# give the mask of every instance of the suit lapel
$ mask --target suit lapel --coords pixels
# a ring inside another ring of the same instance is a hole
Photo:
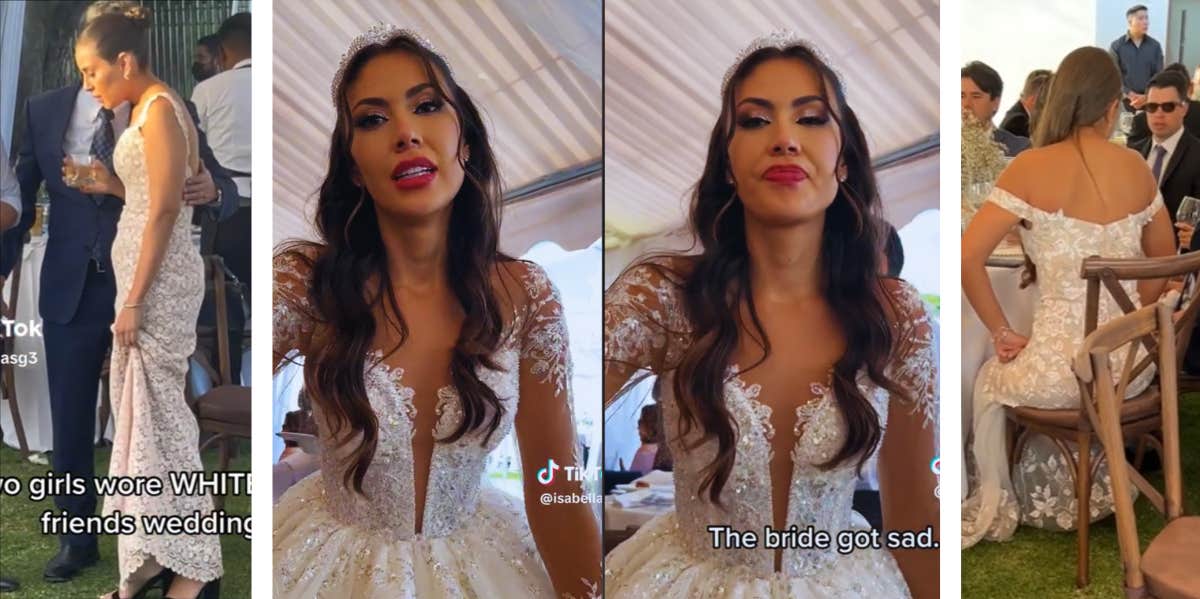
[[[60,163],[65,156],[66,135],[78,96],[79,86],[71,86],[69,94],[65,93],[59,98],[56,106],[52,107],[52,114],[63,115],[63,118],[51,119],[50,125],[50,139],[57,144],[57,153]],[[61,174],[57,167],[51,172],[59,172],[59,178]]]
[[[1186,132],[1181,136],[1177,145],[1168,162],[1162,175],[1161,181],[1165,182],[1170,178],[1174,170],[1181,161],[1183,156],[1190,149],[1190,141]]]

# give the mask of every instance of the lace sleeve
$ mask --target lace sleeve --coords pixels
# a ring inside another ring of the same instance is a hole
[[[670,370],[678,360],[687,330],[686,319],[677,305],[678,283],[671,278],[671,267],[661,262],[644,262],[628,269],[606,290],[604,305],[604,370],[606,382],[605,397],[610,397],[615,390],[607,387],[623,385],[638,370],[648,370],[656,373]]]
[[[516,417],[516,433],[523,471],[526,511],[537,546],[559,596],[592,597],[600,577],[601,548],[599,526],[588,505],[582,502],[568,505],[541,502],[542,495],[550,493],[580,497],[587,492],[579,477],[566,476],[567,467],[584,467],[582,445],[577,437],[571,389],[572,367],[567,325],[560,296],[543,269],[525,262],[526,270],[521,276],[528,299],[520,329],[519,400]],[[552,476],[549,482],[539,480],[538,471],[553,463],[563,468],[559,476]],[[563,535],[562,530],[571,530],[573,535]]]
[[[935,325],[927,307],[917,291],[908,283],[899,281],[891,293],[896,312],[895,333],[893,359],[891,365],[891,377],[908,392],[911,404],[910,413],[922,416],[922,428],[932,425],[935,432],[937,428],[938,398],[937,382],[938,360],[936,353],[934,329]]]
[[[273,347],[274,365],[277,366],[291,350],[304,350],[303,340],[310,338],[313,331],[313,313],[307,298],[308,281],[311,270],[311,256],[300,250],[293,249],[277,254],[273,261],[274,275],[273,320]]]
[[[541,384],[548,385],[556,397],[569,399],[571,367],[567,327],[559,292],[540,267],[531,266],[525,277],[525,289],[529,298],[521,341],[520,355],[523,369],[527,363],[531,373]]]

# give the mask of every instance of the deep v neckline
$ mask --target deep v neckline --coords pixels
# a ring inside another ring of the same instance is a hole
[[[737,364],[731,364],[727,381],[738,389],[749,405],[766,441],[768,459],[766,466],[769,484],[768,504],[771,527],[778,530],[787,529],[790,523],[790,499],[792,488],[796,480],[798,450],[811,431],[809,425],[816,420],[819,413],[833,405],[832,378],[834,371],[832,367],[828,369],[825,383],[809,382],[808,389],[812,395],[808,400],[795,406],[791,442],[788,446],[789,457],[791,461],[784,496],[785,505],[783,506],[784,520],[780,528],[775,521],[777,483],[772,473],[772,464],[776,458],[773,439],[777,432],[771,421],[774,411],[773,407],[758,399],[763,386],[759,383],[750,383],[742,375],[742,371]],[[782,549],[775,549],[773,553],[772,569],[777,573],[783,570]]]
[[[401,366],[393,366],[383,360],[383,351],[376,349],[369,352],[368,357],[373,359],[366,368],[378,368],[394,389],[393,395],[400,403],[401,413],[408,419],[410,434],[408,450],[412,460],[412,480],[414,505],[413,534],[415,538],[421,538],[424,532],[427,516],[430,482],[433,474],[432,467],[438,448],[437,435],[446,406],[449,402],[457,400],[457,392],[452,384],[442,385],[435,390],[436,399],[434,406],[433,446],[429,454],[429,460],[424,464],[425,484],[424,488],[417,488],[417,462],[415,449],[417,408],[415,402],[416,390],[404,382],[405,369]],[[420,499],[420,528],[417,524],[416,501]]]

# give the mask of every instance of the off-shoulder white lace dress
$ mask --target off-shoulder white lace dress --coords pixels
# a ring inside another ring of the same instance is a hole
[[[970,547],[982,539],[1001,541],[1010,539],[1019,523],[1058,531],[1076,528],[1077,505],[1071,465],[1052,442],[1040,435],[1032,435],[1011,475],[1006,457],[1005,406],[1026,406],[1049,409],[1077,408],[1081,395],[1070,364],[1083,338],[1087,282],[1079,275],[1083,259],[1095,255],[1111,258],[1143,257],[1142,230],[1164,205],[1160,194],[1144,209],[1112,223],[1099,224],[1068,217],[1061,211],[1047,213],[997,186],[986,200],[1028,222],[1030,227],[1019,230],[1025,252],[1037,266],[1037,294],[1028,345],[1009,363],[1001,363],[994,357],[982,366],[975,382],[972,457],[975,467],[971,492],[962,505],[962,547]],[[1090,496],[1090,520],[1106,517],[1114,508],[1107,462],[1102,460],[1098,442],[1091,447],[1091,463],[1097,465]],[[1100,324],[1122,312],[1107,293],[1102,293],[1098,316]],[[1130,397],[1143,391],[1154,374],[1151,368],[1126,389]],[[1129,297],[1137,301],[1136,285],[1131,281],[1121,283]],[[1072,450],[1073,459],[1078,459],[1078,448]]]
[[[378,352],[369,357],[363,375],[367,394],[380,423],[378,446],[363,483],[365,497],[344,486],[340,455],[347,450],[326,442],[328,429],[317,404],[313,408],[322,441],[321,469],[287,491],[274,506],[274,596],[283,598],[384,599],[460,597],[527,598],[555,597],[552,585],[534,544],[521,501],[482,484],[487,455],[512,431],[519,401],[569,401],[570,364],[567,331],[557,292],[541,268],[523,262],[522,286],[530,301],[509,319],[505,345],[492,356],[499,370],[479,369],[480,379],[494,390],[504,406],[499,427],[485,443],[486,430],[471,431],[453,443],[435,442],[428,478],[421,533],[415,531],[414,437],[414,390],[405,384],[404,367],[383,363]],[[274,316],[275,349],[278,355],[302,346],[317,326],[306,317],[308,271],[298,260],[277,259]],[[460,400],[452,385],[438,390],[436,437],[444,437],[455,429],[463,415]],[[534,388],[520,388],[520,374],[533,375]]]
[[[861,549],[842,556],[834,548],[783,550],[781,572],[774,571],[774,549],[714,549],[708,525],[727,525],[736,530],[761,532],[773,523],[771,476],[771,408],[757,401],[761,388],[734,375],[738,367],[732,366],[723,398],[740,432],[733,469],[721,495],[724,509],[697,492],[706,468],[716,453],[715,439],[689,449],[693,439],[680,434],[678,406],[672,391],[673,370],[659,372],[666,437],[674,460],[675,510],[650,521],[608,554],[605,564],[605,596],[619,599],[766,598],[907,598],[910,592],[892,555],[885,549]],[[795,423],[798,439],[792,450],[793,470],[788,499],[787,526],[809,527],[834,534],[842,530],[870,527],[851,507],[857,478],[853,462],[825,470],[816,467],[836,454],[844,442],[845,424],[830,388],[815,383],[811,389],[797,389],[797,394],[811,393],[812,400],[797,397]],[[641,265],[626,271],[605,295],[606,368],[615,363],[651,368],[657,354],[673,365],[689,342],[691,328],[685,318],[677,285],[660,275],[657,269]],[[917,392],[912,409],[920,411],[928,428],[934,426],[936,405],[934,383],[936,367],[929,316],[915,289],[903,283],[892,299],[902,313],[912,315],[892,332],[910,349],[889,366],[890,377]],[[882,424],[886,423],[890,396],[860,374],[857,385],[874,407]]]

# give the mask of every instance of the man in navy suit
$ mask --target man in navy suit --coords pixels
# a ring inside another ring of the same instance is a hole
[[[998,111],[1004,84],[998,73],[988,65],[979,61],[973,61],[961,68],[961,107],[963,112],[970,112],[979,122],[986,123],[991,132],[993,140],[1005,147],[1005,156],[1012,157],[1031,147],[1029,138],[1015,135],[1004,129],[994,127],[993,119]]]
[[[110,254],[124,200],[114,196],[86,194],[63,183],[61,168],[66,154],[91,154],[110,168],[114,143],[130,120],[128,105],[109,111],[77,84],[47,92],[27,100],[25,126],[16,169],[24,212],[19,225],[0,236],[0,285],[19,260],[21,242],[32,222],[37,191],[44,182],[50,201],[47,242],[41,277],[39,308],[43,323],[53,434],[52,465],[57,476],[69,474],[87,480],[90,492],[93,475],[97,398],[102,365],[109,351],[116,290]],[[217,163],[202,133],[199,140],[203,172],[185,181],[185,203],[219,211],[223,219],[237,209],[237,188],[224,169]],[[98,560],[97,541],[92,535],[62,535],[59,551],[43,570],[46,581],[65,582]],[[75,517],[95,514],[97,499],[92,493],[81,496],[55,496],[56,508]],[[189,104],[189,111],[196,120],[195,109]]]

